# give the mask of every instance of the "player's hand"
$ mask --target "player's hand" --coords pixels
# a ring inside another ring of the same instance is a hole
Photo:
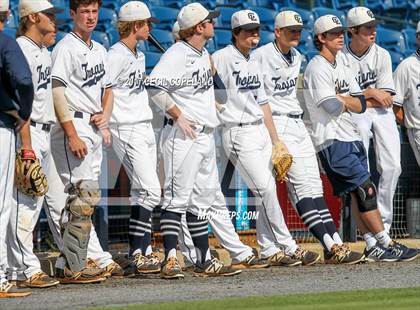
[[[371,98],[377,101],[381,106],[382,107],[387,108],[392,106],[393,104],[393,99],[391,95],[387,92],[383,90],[376,89],[372,89],[372,93]]]
[[[84,141],[78,136],[73,136],[68,138],[68,142],[70,150],[78,159],[82,159],[88,154],[88,150],[86,145]]]
[[[100,131],[109,127],[109,121],[107,117],[102,113],[97,113],[99,114],[95,114],[91,117],[91,121]]]
[[[177,124],[182,131],[184,135],[185,138],[189,138],[194,139],[197,137],[195,132],[194,129],[194,124],[188,120],[182,115],[184,114],[180,114],[176,121]]]
[[[103,138],[103,144],[107,147],[111,146],[112,142],[112,135],[109,129],[107,128],[103,128],[105,129],[101,129],[101,133]]]

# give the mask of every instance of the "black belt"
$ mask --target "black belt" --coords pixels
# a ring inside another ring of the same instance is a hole
[[[198,131],[195,132],[201,133],[205,133],[209,134],[213,132],[214,130],[215,129],[207,126],[201,125],[198,126],[202,126],[202,129]],[[168,119],[167,124],[171,126],[175,125],[173,124],[175,123],[173,119]]]
[[[259,125],[263,123],[263,119],[259,119],[259,120],[253,122],[245,123],[240,123],[236,125],[240,127],[251,125]]]
[[[75,111],[74,113],[74,117],[77,118],[84,119],[84,115],[88,115],[90,121],[90,117],[93,115],[89,113],[85,113],[80,111]]]
[[[276,112],[272,112],[272,115],[275,116],[286,116],[290,118],[297,119],[302,119],[304,114],[305,113],[297,114],[291,114],[289,113],[285,114]]]
[[[47,124],[37,123],[31,120],[30,123],[31,126],[36,127],[40,127],[43,131],[50,132],[52,126],[50,125],[52,124]]]

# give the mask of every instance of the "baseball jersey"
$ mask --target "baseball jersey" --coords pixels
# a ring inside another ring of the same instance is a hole
[[[55,117],[52,94],[51,71],[51,59],[50,52],[44,47],[40,47],[30,38],[26,36],[22,36],[16,39],[27,61],[31,71],[34,88],[34,97],[31,116],[30,117],[33,122],[48,124],[55,122]]]
[[[272,112],[280,114],[302,114],[303,112],[297,99],[297,83],[301,65],[301,54],[294,48],[290,49],[291,57],[291,61],[288,60],[278,48],[274,41],[257,49],[251,56],[255,58],[259,64],[262,72],[265,90]]]
[[[413,128],[420,129],[420,49],[401,62],[394,73],[394,77],[396,94],[394,97],[394,104],[402,106],[404,110],[404,122],[407,128]]]
[[[52,72],[52,78],[62,82],[66,87],[65,94],[70,110],[93,114],[102,111],[101,102],[102,89],[111,86],[107,77],[106,59],[107,55],[104,47],[91,39],[91,45],[87,45],[75,32],[71,32],[56,44],[51,56],[53,65]]]
[[[375,88],[384,90],[394,94],[395,92],[394,82],[392,76],[392,61],[389,52],[376,44],[372,44],[362,56],[356,56],[351,50],[349,46],[345,46],[342,51],[336,57],[341,57],[345,65],[349,67],[353,75],[356,79],[362,91],[366,90],[368,88]]]
[[[304,98],[309,114],[312,126],[312,136],[315,147],[318,151],[328,146],[335,140],[348,142],[360,140],[359,132],[348,111],[343,112],[337,117],[326,112],[321,105],[325,101],[329,99],[336,98],[336,95],[361,95],[361,90],[356,81],[349,68],[345,66],[341,59],[337,57],[336,61],[333,65],[325,58],[320,55],[316,55],[309,63],[304,74]]]
[[[171,46],[162,56],[157,64],[154,68],[147,80],[148,86],[159,88],[169,93],[169,94],[187,119],[197,124],[214,128],[218,126],[218,121],[216,113],[213,79],[208,51],[204,49],[201,51],[192,46],[188,42],[180,41]]]
[[[112,115],[110,121],[111,123],[126,124],[135,123],[152,119],[152,112],[149,103],[148,95],[146,90],[144,81],[145,77],[145,55],[141,52],[136,50],[136,53],[133,53],[130,48],[120,41],[111,47],[108,53],[108,64],[110,83],[111,81],[114,97],[114,103]]]
[[[227,96],[227,100],[224,112],[217,114],[223,123],[247,123],[254,122],[264,117],[263,112],[260,106],[268,102],[264,89],[262,75],[258,63],[254,58],[244,56],[233,44],[228,46],[216,52],[212,56],[216,70],[226,88]]]

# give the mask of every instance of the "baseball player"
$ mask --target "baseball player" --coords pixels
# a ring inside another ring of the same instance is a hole
[[[295,47],[299,44],[303,24],[301,16],[293,11],[282,11],[275,17],[275,41],[258,48],[252,55],[258,62],[263,73],[265,91],[267,95],[277,133],[282,139],[293,156],[293,163],[288,173],[288,183],[289,195],[302,220],[312,233],[321,243],[324,249],[324,263],[340,263],[353,264],[365,259],[363,254],[350,251],[343,243],[337,231],[329,211],[324,200],[322,182],[320,178],[318,163],[313,145],[309,134],[302,119],[303,111],[298,101],[296,91],[301,65],[301,55]]]
[[[163,146],[165,180],[161,219],[161,229],[164,241],[165,257],[161,270],[161,278],[184,278],[175,253],[180,229],[181,216],[185,212],[188,225],[197,255],[197,260],[194,271],[196,276],[229,276],[238,274],[241,270],[233,270],[211,256],[208,243],[208,220],[197,217],[199,213],[208,211],[208,200],[215,200],[215,195],[220,189],[216,160],[215,144],[213,132],[218,123],[216,114],[212,73],[209,55],[204,47],[207,40],[214,36],[213,18],[218,16],[219,12],[210,12],[198,3],[191,3],[182,8],[177,18],[180,28],[180,36],[182,40],[172,45],[161,58],[149,77],[151,99],[170,115],[172,128]],[[194,188],[200,188],[203,194],[195,200],[196,205],[189,205]]]
[[[225,109],[218,114],[222,124],[221,136],[226,154],[238,169],[242,177],[255,196],[261,199],[261,204],[257,205],[258,216],[257,221],[257,239],[261,249],[261,256],[267,259],[271,265],[279,265],[294,266],[301,264],[310,265],[316,263],[320,258],[319,254],[301,249],[292,238],[284,220],[277,196],[276,184],[271,165],[272,145],[282,143],[279,139],[272,120],[270,107],[264,90],[262,76],[258,62],[249,55],[251,49],[258,45],[260,24],[258,15],[250,10],[241,10],[233,14],[231,19],[232,33],[232,44],[214,53],[212,57],[218,74],[226,89],[226,102],[222,104]]]
[[[394,73],[394,78],[396,94],[394,98],[394,112],[399,123],[407,127],[407,134],[418,164],[420,167],[420,21],[417,25],[416,36],[417,44],[418,48],[416,52],[400,63]]]
[[[51,155],[50,148],[50,129],[55,120],[51,83],[51,58],[47,48],[42,45],[45,34],[55,31],[55,13],[60,12],[49,1],[43,0],[36,1],[26,0],[21,0],[19,4],[19,15],[20,19],[18,43],[23,52],[31,70],[35,93],[30,123],[22,128],[18,145],[26,152],[30,152],[39,160],[43,170],[48,172]],[[40,261],[33,252],[33,231],[38,220],[44,197],[29,196],[21,192],[15,187],[13,203],[17,219],[15,230],[16,236],[11,242],[13,262],[10,267],[16,271],[16,275],[12,275],[13,280],[17,280],[17,284],[36,288],[44,288],[58,285],[58,281],[49,277],[41,268]]]
[[[19,297],[25,297],[32,293],[26,289],[20,288],[8,281],[6,277],[8,266],[8,251],[10,251],[9,244],[14,237],[10,230],[10,224],[15,223],[16,219],[11,217],[11,212],[14,207],[10,202],[13,197],[13,190],[15,151],[15,129],[19,129],[24,122],[28,122],[31,113],[34,95],[31,72],[24,56],[16,41],[3,33],[4,24],[9,16],[9,0],[0,0],[0,73],[2,77],[0,85],[0,142],[3,147],[0,153],[0,239],[0,298]]]
[[[213,233],[223,248],[229,252],[232,262],[232,267],[238,269],[248,268],[253,269],[265,268],[269,266],[267,263],[259,259],[254,253],[252,248],[242,243],[232,223],[229,211],[226,207],[226,202],[222,192],[218,190],[215,201],[209,201],[210,213],[214,216],[209,216],[208,220]],[[184,258],[184,264],[187,269],[192,269],[196,261],[197,257],[194,246],[193,241],[189,232],[185,215],[183,215],[181,221],[181,229],[179,237],[179,246]],[[162,129],[160,139],[162,145],[170,132],[171,126],[167,125]],[[174,37],[175,42],[179,41],[179,27],[178,22],[175,22],[172,32]],[[201,197],[203,198],[199,188],[194,188],[192,197]],[[191,200],[189,204],[195,204]]]
[[[161,196],[161,188],[156,169],[157,159],[155,137],[151,122],[153,115],[149,104],[148,95],[144,84],[145,74],[145,55],[136,48],[138,41],[148,39],[151,23],[159,21],[152,17],[149,10],[145,4],[139,1],[129,1],[120,8],[118,27],[121,40],[111,47],[108,53],[109,72],[114,94],[114,107],[110,122],[110,127],[113,139],[113,147],[118,157],[123,164],[131,182],[131,214],[129,226],[129,255],[137,267],[137,273],[154,273],[160,271],[160,262],[156,254],[152,252],[151,241],[151,214],[156,205],[160,204]]]
[[[98,180],[102,158],[102,141],[108,146],[111,142],[111,134],[108,127],[108,122],[111,115],[113,102],[111,85],[108,79],[108,70],[106,62],[106,50],[99,44],[91,39],[91,35],[97,23],[100,1],[84,0],[70,0],[70,13],[73,19],[74,27],[73,31],[65,36],[55,47],[52,53],[53,68],[52,76],[54,103],[56,114],[61,126],[56,126],[52,133],[52,143],[53,155],[57,170],[65,186],[65,191],[68,195],[62,219],[63,241],[62,259],[66,260],[66,266],[62,265],[63,260],[58,261],[58,269],[62,270],[58,276],[60,283],[84,283],[99,282],[104,280],[102,270],[88,267],[86,263],[86,257],[105,256],[104,260],[98,263],[100,268],[105,268],[109,275],[121,277],[124,273],[119,265],[112,261],[110,255],[102,250],[92,227],[91,218],[95,205],[99,202],[100,196]],[[98,246],[88,248],[88,244],[93,243]]]
[[[394,114],[391,107],[393,102],[392,97],[395,93],[392,71],[391,57],[386,50],[375,44],[376,32],[376,20],[373,14],[367,7],[356,7],[349,10],[347,17],[348,33],[351,39],[350,44],[346,46],[341,54],[344,59],[345,65],[350,67],[352,73],[356,78],[364,95],[370,96],[385,105],[378,108],[368,108],[365,113],[353,115],[355,121],[358,126],[364,146],[368,153],[372,132],[375,150],[377,167],[380,177],[377,190],[378,194],[377,199],[378,206],[386,231],[389,233],[393,218],[393,198],[401,170],[400,161],[400,140]],[[374,237],[370,234],[363,237],[371,247],[376,241]]]
[[[344,29],[338,17],[331,15],[325,15],[317,19],[314,25],[315,45],[320,52],[309,63],[304,74],[304,97],[312,124],[312,138],[324,169],[333,187],[335,196],[350,194],[352,199],[352,207],[358,227],[363,234],[373,233],[377,242],[373,246],[367,245],[364,253],[368,261],[384,261],[411,260],[418,256],[417,250],[411,249],[391,239],[384,227],[377,207],[376,194],[376,188],[372,181],[367,165],[367,156],[355,121],[350,113],[364,113],[368,107],[381,107],[387,103],[377,101],[368,94],[363,95],[359,86],[351,71],[337,55],[344,45]]]

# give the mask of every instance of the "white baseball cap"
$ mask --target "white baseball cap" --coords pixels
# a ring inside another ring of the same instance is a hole
[[[327,32],[340,32],[344,30],[345,30],[340,20],[337,16],[328,14],[330,15],[325,15],[320,17],[315,21],[314,26],[314,30],[315,34],[319,34]]]
[[[303,27],[303,22],[302,17],[296,12],[292,11],[288,10],[290,11],[283,11],[277,14],[276,18],[275,19],[275,28],[282,28],[289,27],[293,28],[302,29]]]
[[[119,21],[126,22],[138,21],[143,20],[149,20],[152,22],[157,23],[160,21],[156,18],[152,17],[147,5],[140,1],[131,1],[126,3],[120,8],[118,16]]]
[[[172,33],[172,35],[175,37],[173,38],[177,38],[179,35],[180,28],[178,22],[176,21],[173,26]]]
[[[27,16],[31,14],[42,12],[50,14],[55,14],[63,12],[64,10],[53,6],[49,1],[45,0],[20,0],[19,5],[19,17],[21,18]]]
[[[9,0],[0,0],[0,12],[5,12],[9,10]]]
[[[260,20],[258,16],[254,11],[250,10],[241,10],[234,13],[231,18],[231,27],[232,29],[239,28],[243,29],[248,30],[254,29],[260,27]]]
[[[359,6],[360,7],[355,7],[349,10],[347,16],[347,25],[349,28],[363,25],[370,26],[374,26],[378,23],[372,11],[368,8]]]
[[[416,34],[420,33],[420,20],[417,25],[417,27]]]
[[[217,11],[208,11],[204,6],[197,2],[191,3],[183,7],[179,13],[177,19],[181,31],[192,27],[197,25],[202,22],[208,19],[212,19],[218,17],[221,13]]]

